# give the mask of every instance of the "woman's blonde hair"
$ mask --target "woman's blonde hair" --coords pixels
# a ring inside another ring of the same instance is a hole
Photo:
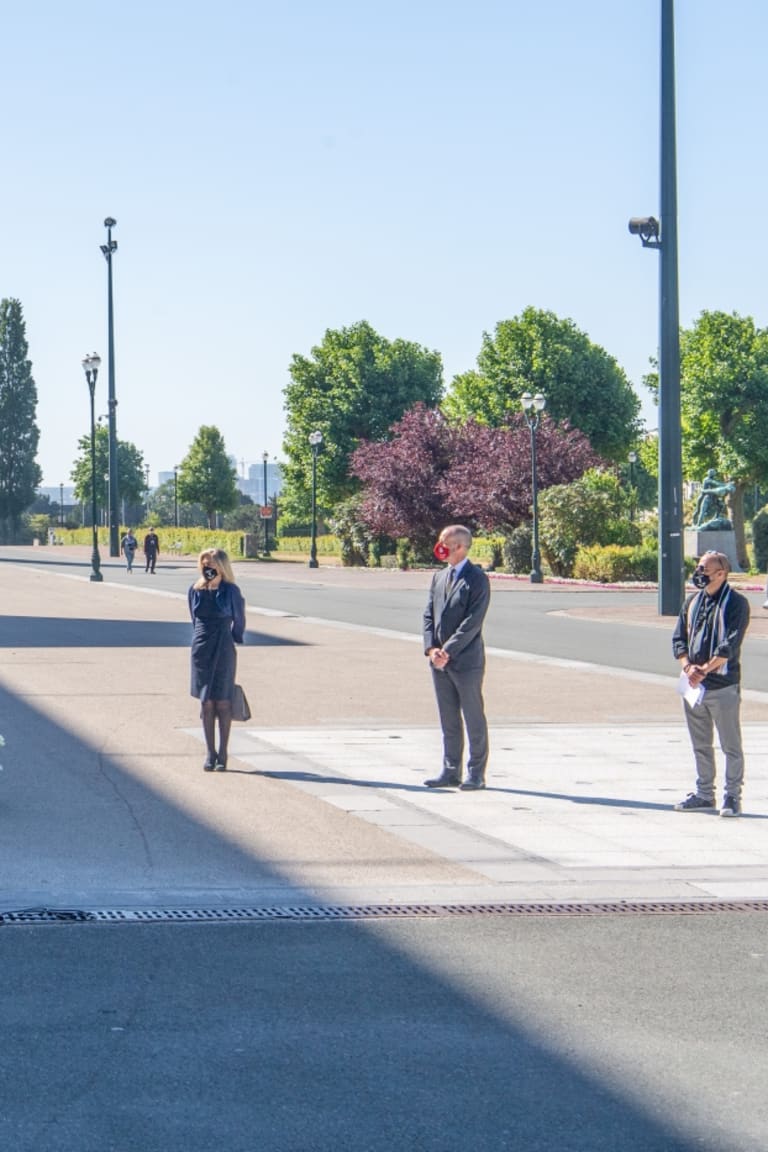
[[[201,575],[194,584],[195,589],[201,589],[207,586],[207,582],[202,576],[203,567],[209,566],[217,568],[226,582],[235,583],[234,575],[228,555],[224,550],[216,548],[209,548],[204,550],[198,555],[197,565]]]

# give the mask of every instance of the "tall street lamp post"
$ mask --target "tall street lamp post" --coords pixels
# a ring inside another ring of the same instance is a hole
[[[317,458],[319,449],[323,439],[321,431],[317,430],[310,434],[308,438],[312,453],[312,489],[311,512],[311,542],[309,568],[318,568],[316,536],[317,538],[317,504],[316,500],[317,486]]]
[[[636,451],[630,451],[628,455],[629,473],[630,501],[630,523],[634,520],[635,503],[634,490],[634,478],[635,480],[634,467],[638,458]]]
[[[92,515],[92,554],[91,558],[92,570],[89,580],[101,582],[103,577],[100,571],[100,558],[98,546],[97,511],[96,478],[95,425],[95,411],[94,402],[96,381],[101,360],[97,353],[91,353],[84,358],[82,362],[88,385],[90,397],[90,437],[91,459],[91,493]]]
[[[178,466],[174,466],[174,523],[177,530],[179,526],[178,494]]]
[[[149,510],[149,478],[150,470],[149,465],[145,465],[144,473],[145,475],[145,515],[148,522],[150,513]]]
[[[263,504],[264,508],[268,507],[269,503],[267,492],[267,474],[268,452],[264,451],[262,454],[263,470]],[[269,556],[269,519],[265,517],[263,521],[264,527],[264,555]]]
[[[63,483],[60,483],[60,499],[59,520],[62,530],[64,526],[64,497],[63,490],[64,488]]]
[[[546,404],[546,397],[539,392],[534,396],[526,392],[521,398],[521,404],[526,422],[530,430],[531,446],[532,494],[533,536],[532,561],[532,570],[530,574],[530,583],[543,583],[539,546],[538,503],[538,486],[536,444],[536,432],[540,422],[541,414]]]
[[[681,439],[679,319],[676,158],[674,27],[673,0],[661,0],[660,93],[660,197],[661,222],[653,217],[632,218],[629,222],[630,232],[639,236],[644,247],[659,249],[660,258],[659,311],[659,570],[658,611],[660,615],[677,615],[683,598],[685,583],[682,526],[682,462]]]
[[[117,242],[112,239],[112,228],[116,226],[116,220],[108,216],[104,222],[107,232],[107,244],[99,246],[107,262],[108,274],[108,407],[109,429],[109,533],[110,555],[116,557],[120,555],[119,534],[119,508],[116,415],[114,335],[112,260],[113,253],[117,250]]]

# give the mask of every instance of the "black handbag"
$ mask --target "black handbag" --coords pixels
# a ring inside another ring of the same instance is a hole
[[[248,701],[243,689],[239,684],[235,684],[232,699],[232,718],[236,721],[248,721],[251,717],[251,712]]]

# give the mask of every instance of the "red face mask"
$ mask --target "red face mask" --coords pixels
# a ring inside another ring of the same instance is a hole
[[[449,549],[442,541],[438,541],[433,548],[433,554],[438,561],[446,561],[449,555]]]

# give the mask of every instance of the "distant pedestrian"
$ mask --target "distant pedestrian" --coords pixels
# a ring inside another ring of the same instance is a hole
[[[124,554],[128,573],[132,572],[134,558],[138,543],[137,539],[129,527],[121,541],[121,550]]]
[[[153,526],[145,536],[143,545],[143,549],[145,556],[145,572],[155,573],[155,568],[160,548],[159,539]]]
[[[484,789],[488,750],[488,731],[482,692],[485,667],[485,653],[482,632],[483,623],[490,601],[490,585],[486,573],[466,557],[473,541],[470,530],[460,524],[443,528],[434,551],[438,559],[447,561],[447,567],[433,577],[423,620],[424,651],[430,663],[443,737],[443,767],[440,775],[425,782],[430,788],[459,787],[466,792]],[[464,739],[464,723],[467,731],[469,754],[466,779],[462,782]]]
[[[245,623],[245,605],[243,597],[235,581],[227,553],[220,549],[206,549],[198,557],[199,577],[189,589],[188,602],[194,628],[191,651],[191,695],[201,700],[201,716],[207,752],[203,767],[205,771],[226,770],[228,743],[232,719],[232,701],[235,687],[236,661],[235,645],[243,642]],[[218,749],[216,745],[215,729],[217,719],[219,730]]]
[[[740,722],[741,679],[740,656],[742,643],[749,624],[750,610],[747,598],[731,587],[727,580],[731,563],[723,552],[709,551],[702,555],[691,579],[697,591],[685,600],[673,636],[673,650],[692,689],[704,688],[698,702],[682,701],[693,750],[697,772],[696,789],[686,799],[674,806],[677,811],[715,811],[715,786],[716,768],[713,733],[715,727],[725,759],[725,794],[720,817],[735,817],[741,814],[741,799],[744,771],[744,760]]]

